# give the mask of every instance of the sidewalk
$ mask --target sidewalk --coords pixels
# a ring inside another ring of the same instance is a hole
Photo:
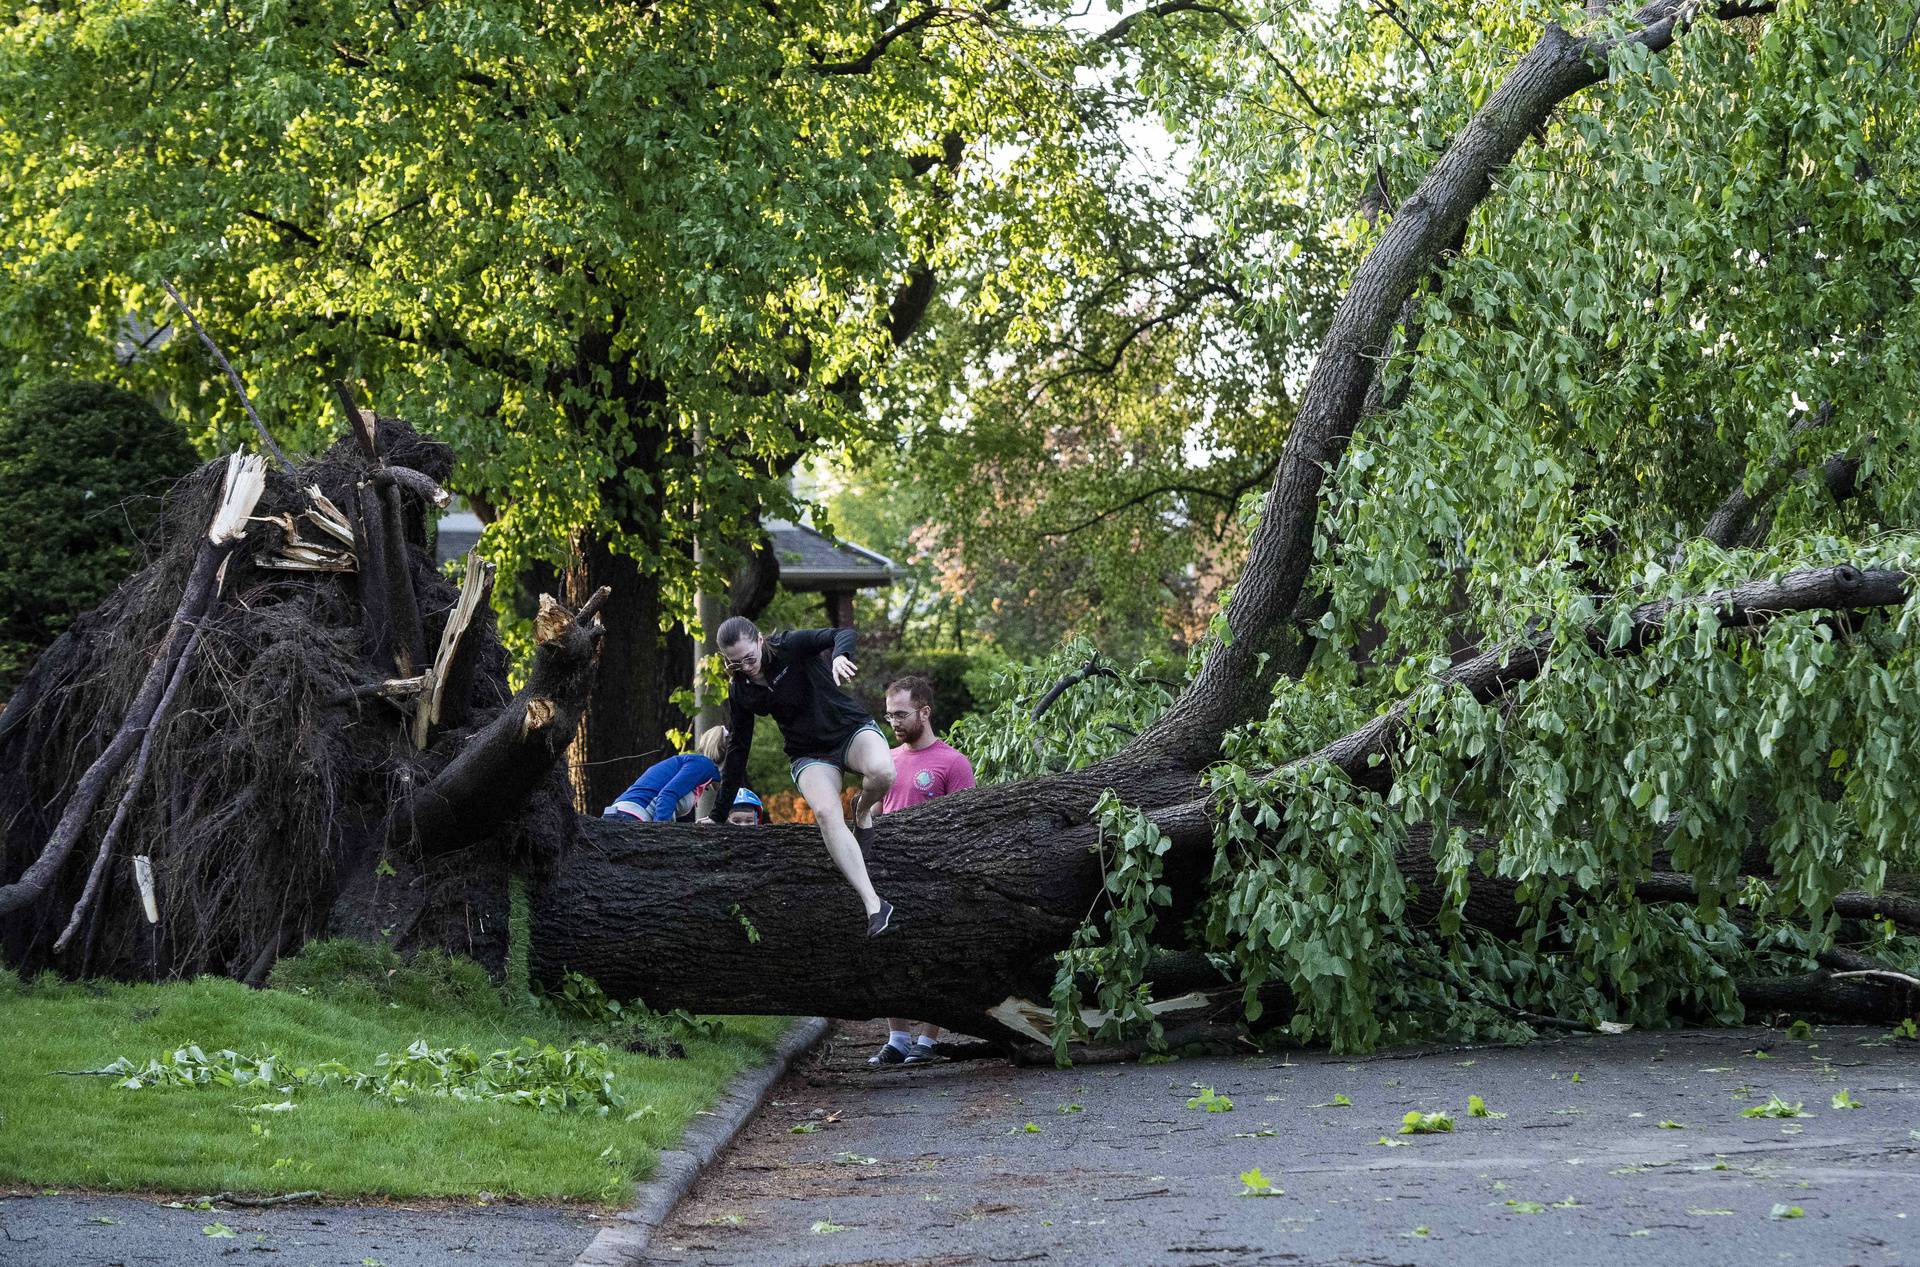
[[[871,1025],[841,1029],[774,1091],[765,1109],[652,1240],[648,1263],[691,1265],[1036,1262],[1083,1264],[1330,1262],[1492,1264],[1920,1263],[1920,1047],[1869,1029],[1821,1028],[1809,1042],[1760,1029],[1566,1037],[1521,1048],[1452,1048],[1348,1060],[1312,1053],[1065,1070],[1015,1069],[995,1061],[870,1072],[864,1058],[884,1035]],[[1410,1109],[1452,1113],[1452,1134],[1397,1135]],[[1740,1117],[1773,1095],[1804,1105],[1805,1118]],[[1205,1086],[1234,1101],[1230,1112],[1187,1108]],[[1259,1167],[1275,1194],[1244,1198],[1241,1173]],[[1835,1111],[1830,1098],[1844,1086],[1864,1108]],[[1505,1117],[1469,1118],[1470,1093]]]

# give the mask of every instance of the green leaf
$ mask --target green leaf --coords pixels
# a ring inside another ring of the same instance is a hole
[[[1276,1196],[1283,1195],[1283,1190],[1273,1186],[1258,1167],[1239,1173],[1239,1178],[1243,1185],[1241,1196]]]
[[[232,1238],[236,1235],[231,1227],[220,1222],[214,1222],[202,1226],[201,1231],[204,1236],[217,1239]]]
[[[1187,1099],[1186,1106],[1189,1110],[1197,1109],[1212,1113],[1227,1112],[1234,1108],[1233,1102],[1229,1097],[1217,1094],[1213,1087],[1205,1087],[1199,1095]]]
[[[1743,1118],[1797,1118],[1813,1116],[1804,1112],[1802,1102],[1787,1103],[1777,1095],[1770,1095],[1769,1100],[1762,1104],[1751,1106],[1740,1111],[1739,1116]]]
[[[1404,1115],[1398,1134],[1427,1134],[1451,1132],[1455,1126],[1454,1119],[1443,1111],[1425,1112],[1418,1110],[1411,1110]]]

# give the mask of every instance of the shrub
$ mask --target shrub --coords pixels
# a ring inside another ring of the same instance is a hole
[[[199,463],[180,429],[142,398],[100,383],[54,382],[23,391],[0,415],[0,503],[9,513],[8,529],[0,535],[0,696],[7,694],[37,656],[83,612],[97,603],[144,563],[141,540],[155,522],[165,490]]]

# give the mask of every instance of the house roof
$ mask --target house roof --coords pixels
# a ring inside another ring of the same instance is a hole
[[[438,519],[435,543],[435,561],[438,566],[463,557],[479,538],[483,526],[476,514],[463,510],[445,513]]]
[[[895,567],[890,558],[847,541],[834,542],[809,526],[771,518],[764,523],[780,570],[780,585],[789,591],[806,592],[883,587],[894,583]]]
[[[784,520],[771,519],[764,522],[780,572],[779,583],[792,592],[816,592],[883,587],[893,583],[896,569],[890,558],[850,542],[834,542],[813,528]],[[471,511],[453,511],[442,515],[437,523],[436,563],[459,559],[477,542],[483,524]]]

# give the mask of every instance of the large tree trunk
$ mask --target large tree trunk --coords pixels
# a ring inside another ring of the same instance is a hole
[[[816,826],[727,827],[597,822],[586,825],[584,841],[534,894],[531,967],[536,979],[555,982],[570,971],[584,972],[617,997],[637,997],[658,1008],[851,1016],[910,1015],[983,1036],[998,1034],[989,1012],[1010,996],[1045,1003],[1053,976],[1052,955],[1064,946],[1103,883],[1089,812],[1104,786],[1151,804],[1191,793],[1190,782],[1139,772],[1121,779],[1084,772],[960,793],[882,819],[866,856],[877,890],[895,904],[900,934],[868,941],[861,906],[829,860]],[[1192,850],[1174,865],[1190,894],[1204,877],[1206,850]]]
[[[579,810],[593,815],[612,802],[646,767],[670,754],[667,733],[688,724],[685,714],[671,702],[673,694],[692,685],[692,643],[682,627],[663,633],[659,580],[643,575],[636,559],[612,549],[599,534],[588,534],[581,543],[579,562],[566,573],[565,599],[576,606],[603,587],[612,591],[603,615],[607,631],[594,687],[568,753],[568,767]]]

